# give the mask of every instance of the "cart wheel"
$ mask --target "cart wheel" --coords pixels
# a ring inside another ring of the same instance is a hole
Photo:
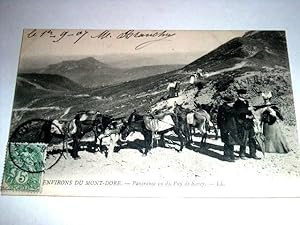
[[[51,168],[59,161],[63,154],[64,150],[64,136],[62,132],[61,135],[53,135],[51,132],[51,128],[54,126],[57,130],[61,132],[59,127],[48,120],[40,119],[33,119],[27,121],[23,123],[14,130],[9,140],[8,147],[9,155],[12,162],[17,168],[27,172],[34,173],[39,173]],[[50,156],[50,152],[55,153],[53,156]]]

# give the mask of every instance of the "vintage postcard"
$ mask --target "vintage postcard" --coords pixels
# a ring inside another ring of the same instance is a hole
[[[90,196],[153,197],[168,196],[199,197],[298,197],[300,193],[300,155],[287,46],[286,33],[282,31],[203,31],[151,30],[24,29],[23,34],[7,150],[0,150],[6,155],[1,187],[1,194],[8,195]]]

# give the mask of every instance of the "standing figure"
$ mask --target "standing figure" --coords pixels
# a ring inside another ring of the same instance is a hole
[[[280,109],[276,106],[271,104],[272,93],[270,92],[267,94],[263,93],[262,96],[264,100],[264,102],[266,106],[262,111],[261,116],[261,120],[263,128],[263,133],[265,137],[265,152],[274,153],[287,153],[292,150],[289,146],[281,126],[281,121],[283,121],[283,118],[281,114]]]
[[[190,82],[189,80],[190,85],[194,85],[197,80],[197,78],[196,74],[192,74],[190,77]]]
[[[177,81],[175,85],[175,97],[178,97],[179,96],[180,88],[180,82]]]
[[[73,142],[72,146],[72,150],[71,155],[75,160],[80,158],[79,154],[78,156],[78,152],[80,149],[80,142],[79,144],[81,137],[82,139],[83,134],[82,130],[81,121],[80,122],[81,115],[79,114],[77,114],[74,119],[75,121],[76,131],[72,136]]]
[[[234,144],[238,144],[237,139],[238,139],[237,134],[237,130],[235,116],[235,112],[233,106],[234,102],[234,98],[230,96],[225,96],[223,99],[225,102],[219,107],[217,117],[217,124],[220,129],[221,135],[221,139],[224,144],[224,160],[229,162],[233,162],[235,161],[234,152]]]
[[[202,69],[198,68],[197,69],[196,73],[197,77],[198,77],[202,78],[204,73]]]
[[[200,92],[204,87],[204,84],[201,82],[199,81],[195,83],[195,87],[197,88],[197,93],[196,91],[194,98],[195,96],[195,98],[199,96]]]
[[[252,112],[253,108],[254,107],[250,107],[249,103],[246,99],[247,90],[243,89],[239,89],[237,92],[238,96],[238,98],[234,104],[234,108],[236,112],[237,129],[240,148],[240,150],[239,155],[241,159],[246,159],[246,146],[249,145],[250,154],[250,158],[256,159],[260,159],[260,158],[256,156],[256,150],[254,126],[254,117]]]
[[[177,82],[175,81],[176,82],[172,82],[168,84],[167,88],[168,94],[168,98],[172,98],[176,97],[176,88]]]

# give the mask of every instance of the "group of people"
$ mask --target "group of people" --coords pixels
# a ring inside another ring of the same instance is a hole
[[[286,140],[283,132],[280,126],[280,122],[283,118],[278,107],[270,102],[272,95],[270,91],[268,94],[262,94],[264,101],[264,105],[257,107],[250,106],[249,102],[247,99],[247,89],[239,89],[237,92],[238,98],[236,99],[232,96],[228,95],[223,97],[224,103],[218,108],[217,123],[221,133],[221,139],[224,144],[224,161],[234,162],[237,158],[234,154],[234,146],[239,145],[239,159],[246,159],[246,146],[249,146],[249,157],[258,160],[260,159],[255,152],[260,149],[263,152],[269,152],[286,153],[291,150]]]

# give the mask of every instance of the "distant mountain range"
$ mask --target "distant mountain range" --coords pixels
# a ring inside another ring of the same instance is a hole
[[[183,66],[184,65],[163,65],[145,66],[129,69],[123,69],[117,68],[101,62],[92,57],[89,57],[78,60],[63,61],[59,63],[50,65],[45,68],[39,70],[38,73],[43,74],[52,74],[61,75],[70,79],[80,84],[85,87],[97,87],[111,85],[142,78],[170,71],[175,70]]]

